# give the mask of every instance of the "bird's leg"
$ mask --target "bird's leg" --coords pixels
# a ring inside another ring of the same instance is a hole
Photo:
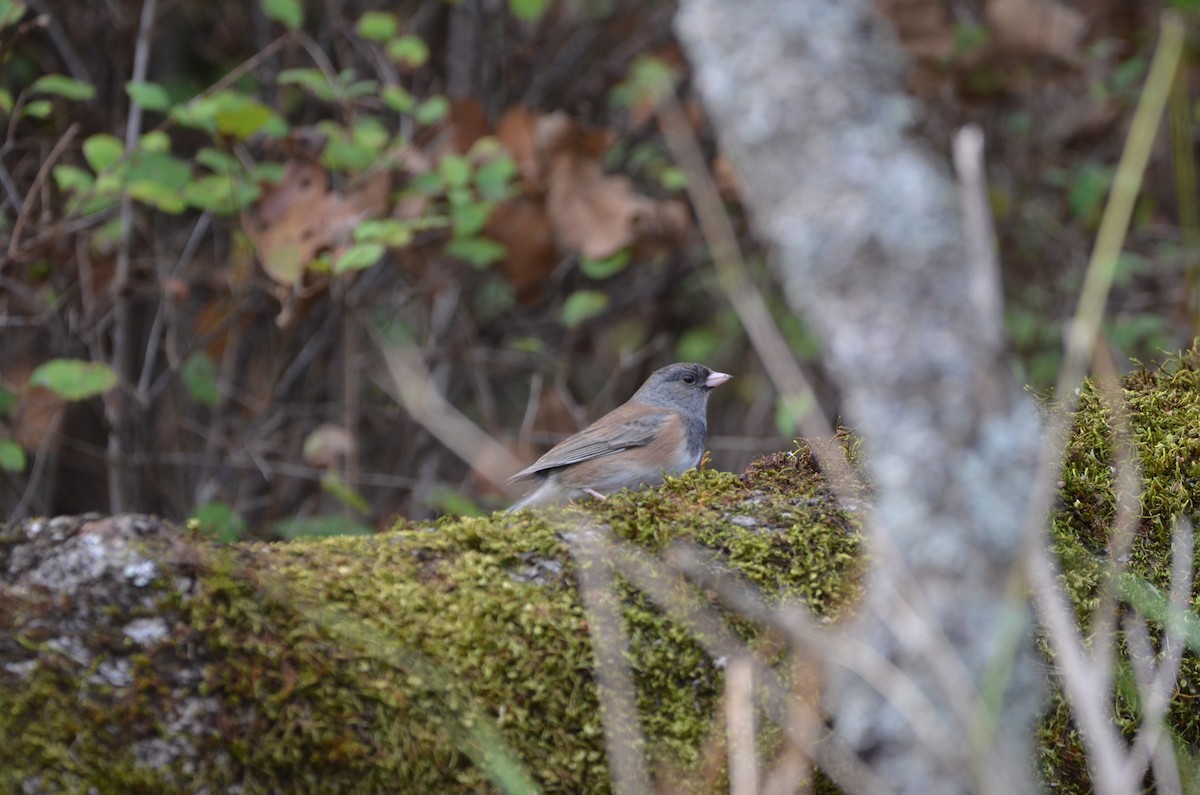
[[[597,499],[602,501],[606,500],[606,496],[603,494],[593,489],[585,487],[583,490],[584,492]]]

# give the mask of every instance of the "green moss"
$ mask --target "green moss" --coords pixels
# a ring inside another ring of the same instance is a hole
[[[99,653],[87,667],[44,653],[50,637],[37,629],[58,608],[53,600],[0,601],[0,623],[23,628],[8,639],[40,663],[27,673],[0,671],[0,791],[15,790],[35,772],[44,791],[184,792],[201,780],[214,792],[238,785],[244,793],[371,792],[492,792],[521,765],[545,792],[584,793],[609,791],[587,621],[578,600],[574,562],[564,539],[587,521],[653,554],[682,539],[697,544],[754,582],[772,599],[800,599],[830,619],[855,601],[864,564],[857,515],[834,502],[811,456],[802,448],[761,458],[744,476],[696,471],[647,492],[627,492],[569,509],[438,521],[433,527],[403,522],[391,533],[269,545],[168,546],[155,600],[139,608],[96,604],[87,644]],[[720,775],[699,775],[722,742],[715,714],[723,676],[691,635],[627,583],[619,580],[649,764],[669,781],[720,783]],[[1140,371],[1126,380],[1124,394],[1145,482],[1142,515],[1130,553],[1130,571],[1161,589],[1168,585],[1172,519],[1193,516],[1200,470],[1200,355],[1192,351],[1157,372]],[[1097,602],[1113,515],[1113,412],[1089,385],[1083,391],[1051,530],[1066,590],[1085,625]],[[1062,698],[1054,694],[1040,728],[1039,767],[1047,786],[1069,794],[1090,791],[1083,750]],[[1200,747],[1200,716],[1191,706],[1200,692],[1200,660],[1186,656],[1171,717],[1176,740],[1183,749]],[[172,632],[162,645],[132,652],[121,646],[120,628],[140,611],[166,617]],[[146,765],[133,749],[184,735],[190,746],[169,765]],[[1122,667],[1116,720],[1127,735],[1136,727],[1136,702]],[[93,675],[117,658],[129,663],[130,685],[106,686]],[[773,652],[778,644],[746,622],[726,616],[748,642]],[[207,704],[183,730],[162,704]],[[195,577],[195,587],[180,592],[169,586],[179,576]],[[0,538],[0,555],[13,541]]]
[[[1140,369],[1125,379],[1121,393],[1142,477],[1141,514],[1129,552],[1127,571],[1165,592],[1170,582],[1172,541],[1170,533],[1177,517],[1195,522],[1200,483],[1200,352],[1195,349],[1174,358],[1155,370]],[[1052,523],[1052,545],[1062,568],[1061,582],[1085,628],[1098,605],[1100,589],[1108,573],[1107,546],[1115,515],[1113,460],[1115,417],[1098,390],[1091,382],[1084,387],[1062,471],[1059,502]],[[1040,765],[1046,785],[1059,793],[1090,793],[1091,786],[1081,741],[1060,694],[1054,693],[1040,730]],[[1169,724],[1186,764],[1200,744],[1200,716],[1193,707],[1200,690],[1200,663],[1190,651],[1183,663]],[[1131,738],[1138,726],[1136,693],[1128,674],[1128,662],[1118,665],[1118,689],[1114,719],[1120,731]],[[1156,637],[1161,628],[1150,625]]]
[[[708,471],[689,473],[657,490],[619,495],[565,511],[441,520],[433,528],[403,523],[392,533],[281,544],[240,545],[205,551],[195,594],[177,600],[179,635],[163,648],[186,649],[200,677],[184,695],[219,705],[211,720],[193,730],[195,771],[167,767],[133,779],[134,761],[121,753],[89,753],[76,770],[90,782],[114,782],[114,791],[186,791],[191,781],[204,781],[216,792],[237,784],[246,793],[495,791],[507,758],[525,766],[545,793],[607,792],[609,785],[587,623],[578,599],[573,558],[564,539],[581,521],[608,526],[619,536],[652,553],[681,538],[702,545],[777,598],[800,598],[830,615],[856,595],[860,539],[855,518],[835,505],[814,471],[783,453],[760,464],[761,480]],[[723,674],[686,630],[667,619],[650,600],[622,581],[620,587],[650,765],[685,780],[704,761]],[[45,763],[105,725],[117,744],[170,732],[152,703],[167,685],[155,677],[153,653],[141,662],[146,674],[117,710],[88,715],[44,738],[28,737],[11,756],[14,783],[23,779],[22,758]],[[17,699],[1,697],[0,737],[14,737],[14,721],[49,711],[68,716],[81,671],[39,671],[40,683]],[[733,622],[753,642],[754,629],[745,622]]]

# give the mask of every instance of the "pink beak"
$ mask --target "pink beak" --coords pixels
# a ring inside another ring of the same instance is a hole
[[[706,378],[705,387],[712,389],[726,382],[732,378],[731,375],[719,372],[713,372]]]

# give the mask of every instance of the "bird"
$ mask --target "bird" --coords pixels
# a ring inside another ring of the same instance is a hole
[[[706,410],[711,391],[733,377],[698,363],[679,362],[655,370],[628,401],[550,449],[534,463],[509,478],[509,483],[531,478],[538,482],[509,508],[507,512],[574,499],[587,495],[600,499],[623,488],[659,485],[666,475],[677,475],[698,465],[707,439]]]

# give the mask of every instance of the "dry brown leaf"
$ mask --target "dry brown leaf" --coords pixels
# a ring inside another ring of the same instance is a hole
[[[560,246],[579,250],[586,258],[603,259],[648,237],[678,236],[687,228],[687,213],[680,202],[661,202],[636,193],[628,177],[605,174],[601,157],[612,137],[607,132],[584,131],[562,112],[542,117],[536,125],[534,141],[540,176],[546,187],[546,210]]]
[[[504,114],[497,127],[495,137],[510,154],[517,166],[524,182],[525,194],[532,198],[540,194],[543,190],[538,171],[538,165],[534,145],[534,132],[538,117],[524,107],[514,107]]]
[[[1077,61],[1079,45],[1087,27],[1086,18],[1079,12],[1052,0],[989,0],[985,12],[988,23],[999,47],[1013,51],[1050,56],[1069,62]]]
[[[243,226],[254,243],[264,270],[273,280],[282,285],[293,286],[301,281],[309,264],[322,251],[336,252],[348,244],[353,229],[362,219],[380,213],[386,205],[391,176],[386,171],[375,174],[354,192],[343,195],[329,189],[327,173],[323,167],[313,161],[291,160],[287,162],[281,184],[264,189],[262,197],[252,210],[243,215]]]
[[[492,212],[485,228],[485,236],[503,245],[507,255],[497,266],[505,275],[516,291],[519,300],[527,305],[540,298],[542,285],[558,263],[553,233],[550,221],[541,205],[523,197],[519,197],[497,205]]]

